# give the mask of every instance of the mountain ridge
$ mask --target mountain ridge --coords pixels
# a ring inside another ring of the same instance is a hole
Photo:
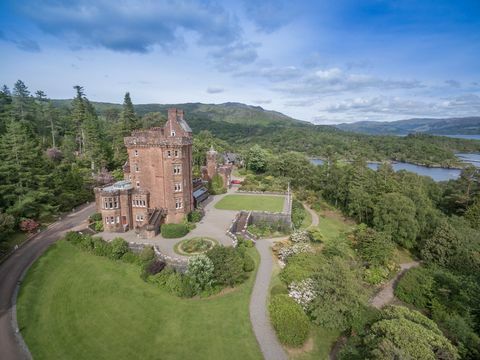
[[[480,116],[472,116],[470,117],[434,118],[414,118],[394,121],[390,122],[384,121],[362,121],[351,123],[343,123],[334,126],[342,130],[373,135],[407,135],[413,133],[425,133],[435,135],[475,135],[480,134]]]

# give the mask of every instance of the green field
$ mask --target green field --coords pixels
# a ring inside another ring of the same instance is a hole
[[[285,197],[281,196],[255,195],[225,195],[219,202],[215,204],[215,208],[223,210],[253,210],[260,211],[279,212],[283,211]]]
[[[95,256],[77,249],[71,244],[60,241],[35,263],[25,278],[19,297],[17,306],[19,326],[34,359],[236,359],[261,359],[262,357],[250,324],[248,306],[254,275],[245,283],[233,291],[205,299],[180,299],[150,284],[143,282],[139,276],[139,267]],[[254,257],[258,265],[258,253],[253,249],[249,249]]]

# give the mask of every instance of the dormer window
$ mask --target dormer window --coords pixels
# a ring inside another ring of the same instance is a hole
[[[171,136],[174,137],[175,137],[176,134],[174,130],[171,131]]]

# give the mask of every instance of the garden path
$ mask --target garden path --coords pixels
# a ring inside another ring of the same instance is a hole
[[[378,309],[380,309],[386,305],[392,302],[395,296],[394,293],[395,286],[408,269],[416,267],[421,264],[417,261],[412,262],[400,264],[400,270],[393,279],[392,279],[386,284],[384,286],[381,291],[378,292],[370,301],[370,305]]]
[[[277,238],[275,239],[264,239],[257,241],[256,246],[261,258],[250,302],[250,318],[254,332],[263,354],[266,360],[279,360],[288,359],[287,355],[280,344],[276,336],[275,332],[270,323],[267,306],[267,302],[270,282],[274,265],[274,258],[271,249],[273,242],[280,240]]]
[[[312,218],[312,222],[310,226],[308,227],[317,227],[319,224],[319,217],[316,211],[313,210],[310,206],[305,203],[303,203],[303,204],[305,208],[310,214]]]

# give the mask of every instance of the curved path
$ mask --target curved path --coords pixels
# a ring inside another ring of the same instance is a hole
[[[89,204],[81,208],[76,212],[69,214],[62,219],[51,225],[44,231],[40,233],[15,252],[6,260],[0,266],[0,358],[11,360],[29,359],[31,357],[16,327],[16,311],[15,307],[16,295],[23,276],[31,265],[51,244],[57,240],[67,231],[72,229],[85,220],[94,212],[94,204]]]
[[[310,226],[308,227],[317,227],[319,224],[319,217],[316,211],[315,211],[309,206],[305,203],[303,203],[303,204],[305,208],[310,214],[312,218],[312,222]]]
[[[259,343],[262,352],[266,360],[279,360],[288,359],[287,355],[280,344],[276,336],[275,332],[270,323],[267,307],[267,302],[271,277],[274,264],[274,259],[271,251],[271,247],[274,239],[263,239],[256,242],[256,246],[261,258],[250,302],[250,318],[254,332]]]
[[[384,286],[381,291],[380,291],[369,301],[370,305],[378,309],[380,309],[394,300],[394,290],[396,285],[400,279],[405,273],[408,269],[416,267],[421,264],[417,261],[412,262],[400,264],[400,270],[393,279],[392,279],[386,284]]]

